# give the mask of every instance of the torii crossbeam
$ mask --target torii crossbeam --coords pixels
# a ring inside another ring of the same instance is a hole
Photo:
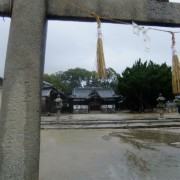
[[[81,11],[78,7],[82,7],[87,11],[92,12],[105,17],[121,21],[128,22],[136,21],[139,24],[178,27],[180,26],[180,5],[166,2],[162,0],[95,0],[0,0],[0,16],[11,17],[11,23],[9,37],[6,60],[4,77],[2,102],[0,120],[0,180],[37,180],[39,175],[39,162],[40,140],[40,107],[42,75],[44,67],[45,46],[46,42],[47,22],[48,19],[81,21],[95,21],[95,18],[85,11]]]

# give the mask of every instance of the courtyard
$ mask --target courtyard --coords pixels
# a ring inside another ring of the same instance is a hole
[[[40,180],[137,180],[170,180],[176,180],[180,179],[180,128],[152,128],[150,129],[120,129],[116,130],[110,129],[103,130],[97,129],[80,129],[77,130],[73,129],[66,130],[60,129],[41,129],[41,142],[40,165]]]
[[[41,141],[40,164],[40,180],[137,180],[170,180],[176,180],[180,179],[180,138],[179,115],[178,113],[165,113],[163,119],[159,119],[159,113],[146,113],[136,114],[125,112],[120,112],[112,114],[104,114],[95,112],[97,113],[83,114],[61,114],[59,120],[58,120],[56,116],[47,116],[41,118]],[[154,128],[150,125],[155,123],[158,126],[157,122],[162,125],[172,125],[172,127]],[[146,124],[148,128],[139,127],[140,125],[144,126]]]

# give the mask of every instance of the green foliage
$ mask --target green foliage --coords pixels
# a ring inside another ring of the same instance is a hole
[[[76,87],[106,87],[111,88],[121,95],[125,98],[125,102],[127,107],[133,110],[142,111],[147,108],[151,108],[156,107],[157,103],[156,100],[159,94],[162,93],[164,97],[168,100],[173,99],[172,91],[171,78],[171,67],[168,67],[165,62],[161,65],[156,64],[151,61],[142,63],[140,59],[135,62],[133,66],[130,69],[129,67],[124,70],[121,76],[117,73],[114,69],[110,68],[107,69],[107,80],[102,79],[98,79],[96,72],[80,68],[70,69],[64,72],[60,71],[54,74],[49,75],[47,74],[44,75],[44,80],[54,85],[58,89],[64,92],[65,94],[69,95],[72,93],[72,89]]]
[[[114,69],[110,68],[108,68],[107,71],[107,79],[103,80],[101,80],[100,86],[102,87],[106,87],[111,88],[115,91],[116,91],[118,83],[118,77],[120,76]]]
[[[85,69],[77,68],[73,69],[70,69],[66,71],[63,73],[62,73],[61,77],[63,82],[67,85],[69,89],[68,90],[68,94],[70,94],[71,93],[73,88],[78,87],[82,87],[86,85],[87,84],[89,84],[92,74],[92,73]]]
[[[67,92],[68,91],[68,87],[67,84],[66,84],[62,81],[60,72],[57,73],[49,75],[48,74],[44,74],[43,79],[45,81],[50,83],[55,87],[63,92]]]
[[[132,68],[126,68],[124,72],[123,70],[122,76],[119,76],[118,81],[119,79],[118,86],[118,92],[125,97],[126,101],[126,104],[130,109],[135,110],[142,112],[146,108],[151,108],[155,107],[157,103],[156,100],[160,92],[161,93],[162,93],[165,98],[166,96],[166,99],[171,99],[172,97],[171,74],[171,67],[168,67],[165,63],[161,65],[155,64],[151,61],[148,63],[149,62],[142,63],[140,59],[136,61]]]
[[[95,71],[89,71],[85,69],[80,68],[76,68],[74,69],[70,69],[64,72],[61,71],[54,74],[48,75],[49,74],[44,74],[44,81],[46,81],[52,84],[58,89],[62,90],[67,95],[72,93],[72,89],[76,87],[110,87],[114,89],[116,89],[118,80],[118,76],[119,76],[116,72],[116,71],[111,68],[108,68],[107,71],[107,78],[106,80],[100,79],[99,80]]]

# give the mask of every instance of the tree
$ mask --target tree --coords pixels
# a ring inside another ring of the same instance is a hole
[[[117,89],[118,79],[119,74],[112,68],[108,68],[107,70],[106,68],[107,75],[107,79],[99,79],[97,75],[97,72],[93,71],[91,72],[91,76],[89,80],[89,81],[86,86],[93,87],[97,87],[112,88],[114,90],[116,90]]]
[[[102,80],[100,85],[102,86],[100,87],[106,87],[111,88],[116,91],[118,83],[118,78],[120,75],[112,68],[108,68],[107,70],[106,68],[107,75],[107,79],[103,80]]]
[[[68,87],[62,80],[61,76],[62,72],[59,72],[54,74],[48,75],[50,74],[44,74],[43,79],[45,81],[50,83],[55,87],[63,92],[67,92],[68,91]]]
[[[63,82],[69,87],[69,91],[68,94],[70,94],[71,93],[73,88],[78,87],[82,87],[87,86],[90,82],[92,76],[92,72],[89,71],[85,69],[80,68],[76,68],[74,69],[70,69],[64,72],[61,76]]]
[[[118,92],[125,97],[126,101],[126,104],[130,109],[135,110],[142,112],[146,108],[151,108],[155,107],[157,103],[156,100],[160,92],[161,93],[162,93],[164,97],[168,98],[166,99],[172,98],[171,74],[171,68],[166,65],[165,63],[161,65],[155,64],[151,61],[148,63],[147,61],[144,63],[141,62],[141,58],[140,60],[136,61],[132,68],[126,68],[124,72],[123,70],[122,76],[119,76],[118,81]]]
[[[68,70],[64,72],[60,71],[54,74],[48,75],[49,74],[44,74],[44,80],[52,84],[58,89],[63,91],[67,95],[72,93],[72,89],[76,87],[105,87],[112,88],[115,90],[117,89],[118,79],[119,74],[117,73],[116,72],[114,69],[110,68],[107,69],[107,79],[98,79],[97,74],[95,71],[89,71],[85,69],[80,68],[76,68],[74,69],[68,69]]]

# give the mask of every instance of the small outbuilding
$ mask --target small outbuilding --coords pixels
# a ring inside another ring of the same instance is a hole
[[[120,101],[121,97],[120,95],[116,95],[114,91],[110,88],[92,87],[86,87],[84,88],[74,88],[71,96],[69,96],[70,101],[71,109],[73,112],[74,113],[88,113],[91,111],[100,111],[106,113],[110,113],[115,112],[116,106],[119,101]]]
[[[57,89],[51,84],[47,82],[43,81],[42,86],[42,96],[41,107],[42,113],[55,113],[56,111],[56,104],[55,100],[58,96],[59,94],[61,98],[63,100],[67,99],[66,98],[66,95],[62,92]],[[1,107],[2,91],[3,82],[3,78],[0,77],[0,109]]]
[[[65,94],[59,90],[57,89],[51,84],[47,82],[43,81],[42,94],[42,113],[46,113],[50,114],[51,113],[55,113],[56,111],[56,104],[55,100],[60,94],[60,96],[62,100],[66,98]]]

